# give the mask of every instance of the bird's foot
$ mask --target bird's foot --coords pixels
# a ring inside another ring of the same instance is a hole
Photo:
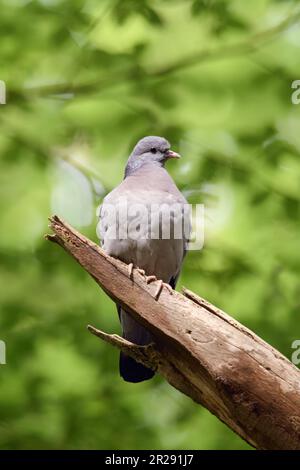
[[[134,264],[133,263],[129,263],[127,267],[128,271],[128,276],[131,280],[132,279],[133,271],[134,269],[142,275],[145,276],[145,271],[142,269],[138,268],[134,268]]]
[[[149,284],[153,282],[157,282],[158,284],[154,296],[154,297],[157,301],[164,287],[165,288],[170,292],[168,293],[173,294],[173,290],[171,286],[167,283],[163,282],[164,281],[157,279],[156,275],[151,275],[147,276],[144,270],[139,268],[135,268],[137,272],[139,272],[143,277],[144,275],[147,284]],[[128,266],[128,275],[131,280],[132,278],[134,266],[131,262]]]
[[[152,275],[151,276],[147,276],[146,279],[147,284],[154,282],[158,282],[158,285],[154,295],[154,297],[157,301],[159,297],[163,288],[166,288],[169,292],[171,295],[173,292],[173,291],[172,287],[168,284],[162,281],[157,279],[156,276]]]

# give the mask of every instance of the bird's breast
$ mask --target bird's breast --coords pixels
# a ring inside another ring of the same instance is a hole
[[[186,212],[185,205],[181,199],[165,191],[151,192],[151,201],[148,191],[139,191],[138,196],[124,190],[120,197],[107,198],[101,208],[100,231],[103,249],[110,255],[118,258],[127,263],[132,263],[140,268],[145,270],[147,274],[153,274],[167,282],[174,273],[178,271],[183,257],[186,236],[185,231],[189,229],[184,224],[189,222],[189,216]]]

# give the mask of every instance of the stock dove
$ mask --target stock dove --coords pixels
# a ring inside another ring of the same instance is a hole
[[[187,247],[189,232],[189,215],[187,202],[164,167],[167,160],[171,158],[177,158],[181,156],[171,150],[169,142],[165,138],[154,136],[149,136],[140,140],[134,148],[127,162],[123,182],[106,196],[100,209],[100,235],[102,248],[110,255],[121,260],[129,265],[129,272],[136,268],[147,276],[147,282],[158,282],[157,296],[162,288],[174,289],[178,278]],[[117,306],[124,338],[138,345],[147,345],[153,341],[151,334],[130,315],[119,306]],[[153,371],[121,352],[120,357],[120,374],[125,381],[132,382],[139,382],[149,379],[155,375]],[[181,233],[175,237],[175,227],[182,227]],[[169,227],[163,227],[169,223]]]

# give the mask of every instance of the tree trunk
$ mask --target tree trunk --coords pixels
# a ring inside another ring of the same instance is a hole
[[[109,256],[99,247],[55,216],[49,220],[55,235],[47,235],[48,239],[59,244],[79,262],[111,298],[131,313],[134,318],[150,330],[154,338],[154,343],[148,346],[137,346],[115,335],[109,335],[91,326],[88,327],[91,332],[119,348],[147,366],[157,370],[170,384],[208,409],[250,444],[259,449],[300,449],[300,371],[280,353],[248,329],[205,300],[185,288],[183,294],[163,288],[157,297],[158,282],[147,284],[144,276],[135,269],[131,271],[126,264]]]

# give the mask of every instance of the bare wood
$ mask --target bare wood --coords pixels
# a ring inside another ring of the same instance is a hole
[[[250,444],[259,449],[300,449],[300,371],[280,353],[248,329],[214,306],[185,288],[183,294],[163,288],[156,300],[157,283],[147,284],[144,276],[134,268],[130,277],[128,267],[120,261],[110,257],[97,245],[86,238],[56,216],[50,219],[50,225],[55,234],[46,237],[59,244],[76,259],[114,301],[116,301],[152,332],[156,344],[144,347],[135,345],[116,335],[108,335],[93,327],[88,327],[92,333],[119,348],[139,361],[161,373],[169,383],[208,409]]]

